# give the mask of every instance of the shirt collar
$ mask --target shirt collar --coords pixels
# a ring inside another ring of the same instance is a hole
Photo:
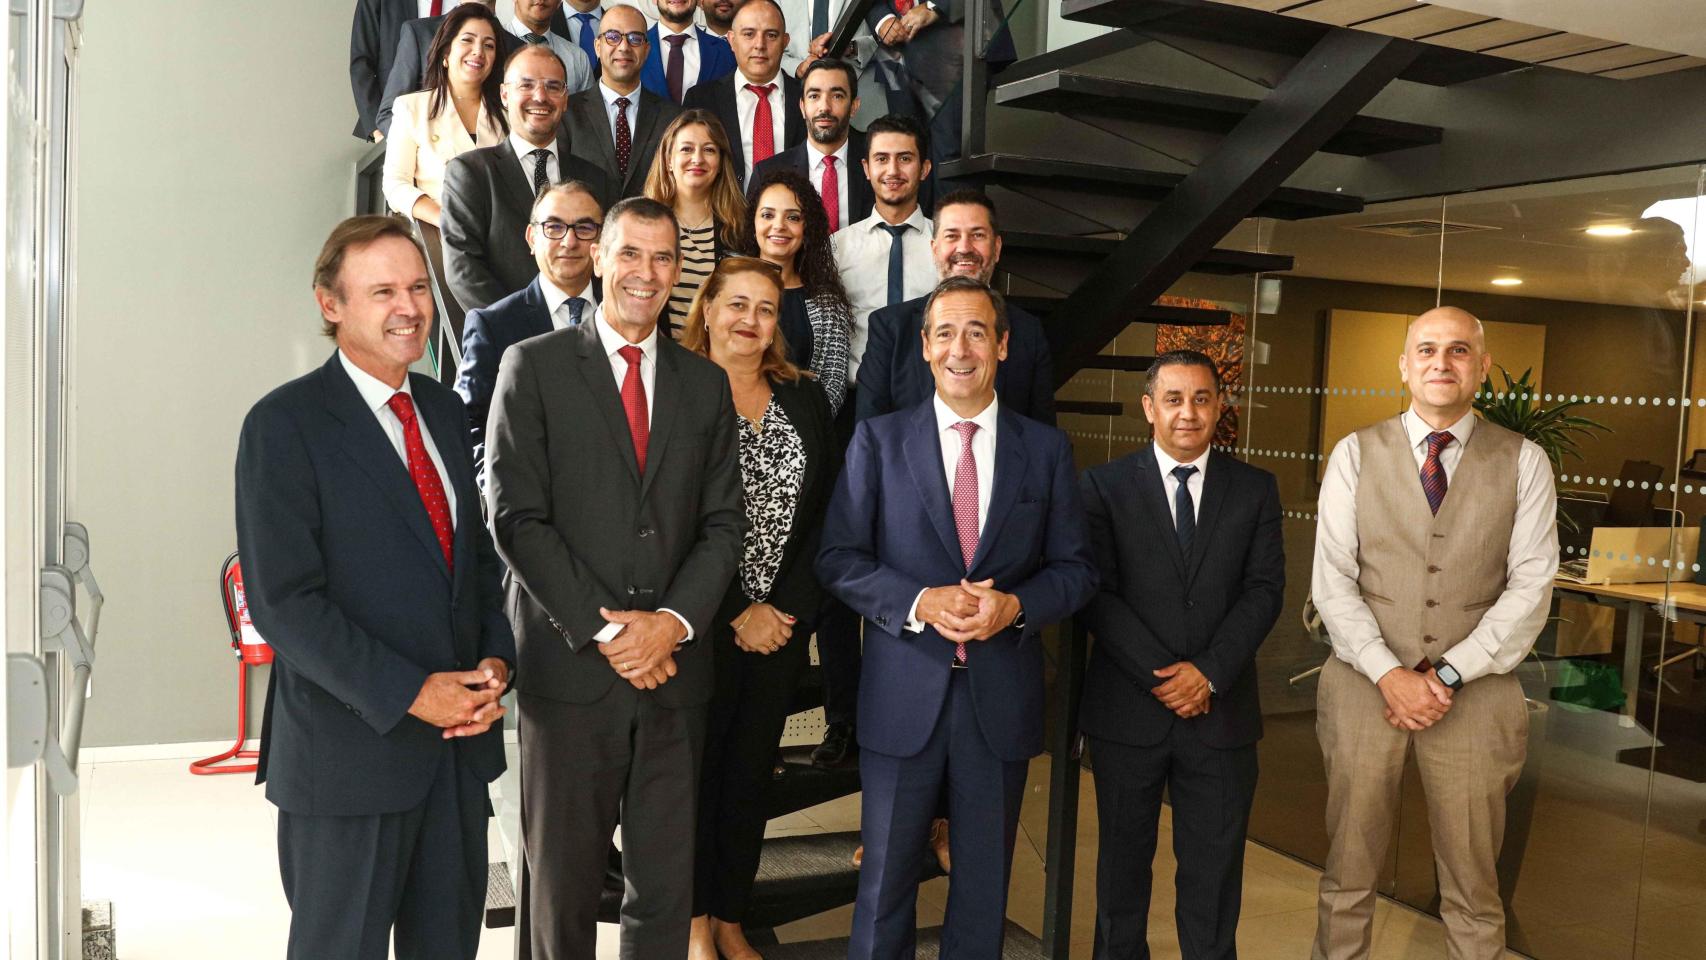
[[[933,222],[923,214],[921,207],[915,206],[913,212],[904,222],[912,227],[929,241]],[[870,234],[878,234],[882,229],[881,225],[887,223],[879,212],[873,212],[870,216],[855,226]]]
[[[772,83],[776,89],[772,91],[773,95],[784,89],[781,74],[779,70],[768,80],[760,82],[747,77],[741,68],[737,67],[732,76],[733,81],[737,95],[746,95],[756,100],[756,94],[745,89],[748,84],[755,84],[761,86]]]
[[[595,326],[602,348],[608,357],[615,357],[621,348],[630,345],[604,318],[601,303],[594,314]],[[644,357],[652,360],[655,364],[658,339],[657,329],[655,325],[652,331],[641,343],[631,345],[639,347]],[[660,318],[660,322],[664,322],[664,318]]]
[[[640,95],[641,87],[636,87],[634,91],[626,94],[619,93],[600,80],[598,84],[599,89],[608,110],[615,106],[615,102],[618,98],[625,97],[629,100],[629,108],[636,108]]]
[[[1435,431],[1415,411],[1413,406],[1404,413],[1401,419],[1411,446],[1415,448],[1423,445],[1428,435]],[[1472,409],[1446,429],[1453,435],[1460,449],[1466,445],[1474,430],[1476,418]]]
[[[383,408],[387,407],[392,396],[399,392],[408,394],[413,402],[410,379],[406,374],[401,388],[394,388],[358,367],[340,348],[337,354],[343,367],[354,383],[366,406],[376,414]]]
[[[808,137],[806,141],[810,146],[814,158],[813,166],[822,166],[824,158],[832,156],[837,159],[837,169],[846,169],[848,160],[848,150],[850,143],[850,138],[846,140],[833,152],[826,154],[819,150],[816,143]]]
[[[1193,466],[1197,468],[1199,475],[1205,475],[1209,451],[1206,451],[1193,461],[1183,462],[1176,460],[1163,450],[1159,444],[1152,443],[1151,446],[1162,475],[1167,477],[1177,466]]]
[[[508,139],[512,148],[515,152],[518,159],[525,161],[534,150],[547,149],[554,159],[557,155],[557,144],[555,140],[542,147],[536,146],[521,138],[518,134],[511,132]]]
[[[545,275],[540,274],[538,280],[546,302],[548,313],[553,316],[563,303],[573,297],[578,297],[595,306],[597,302],[590,276],[585,287],[577,293],[566,292]]]
[[[521,38],[525,41],[526,36],[534,32],[526,27],[512,12],[505,25],[515,37]],[[549,23],[545,31],[536,35],[549,39],[550,33]]]
[[[664,38],[670,36],[686,36],[688,39],[684,47],[696,45],[697,39],[697,31],[694,24],[690,23],[687,28],[679,32],[671,29],[660,20],[655,23],[660,48],[663,44]]]
[[[956,413],[941,399],[940,395],[932,393],[932,401],[939,433],[951,430],[955,424],[968,419],[978,425],[979,431],[994,438],[998,418],[999,400],[994,398],[982,411],[970,418],[962,417]]]

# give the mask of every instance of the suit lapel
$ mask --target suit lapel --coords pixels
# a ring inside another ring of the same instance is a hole
[[[597,83],[579,104],[583,119],[583,127],[594,131],[599,153],[602,158],[600,165],[604,170],[618,170],[615,144],[603,96]],[[635,122],[634,127],[638,128],[642,111],[640,107],[641,99],[636,90],[636,96],[632,98],[634,104]],[[632,168],[633,158],[632,154],[629,160]],[[636,138],[633,145],[639,144]],[[631,135],[637,131],[631,129]]]
[[[523,175],[520,168],[520,160],[516,155],[512,144],[507,135],[495,149],[493,157],[499,168],[497,172],[498,195],[495,199],[516,214],[523,223],[529,220],[532,192],[530,183]],[[563,165],[565,158],[559,154],[559,167]]]
[[[1157,538],[1172,561],[1182,582],[1187,579],[1185,560],[1178,544],[1177,534],[1166,499],[1165,489],[1152,446],[1136,457],[1138,496],[1158,534]]]
[[[1216,467],[1204,474],[1202,501],[1198,508],[1196,522],[1187,564],[1187,584],[1193,582],[1211,543],[1226,498],[1231,479],[1222,454],[1211,452],[1204,465]]]
[[[779,148],[788,145],[799,145],[804,143],[806,136],[805,121],[798,106],[803,96],[800,82],[784,73],[778,75],[782,81],[783,103],[780,108],[784,110],[784,144],[777,144]]]
[[[466,423],[457,424],[450,410],[442,405],[423,401],[419,390],[415,390],[416,405],[430,432],[444,467],[447,483],[457,496],[457,513],[453,527],[452,552],[456,569],[463,569],[473,560],[469,551],[473,529],[482,521],[478,502],[471,502],[471,497],[477,496],[476,488],[465,469],[465,464],[456,447],[465,442]],[[411,374],[415,387],[430,380],[422,375]],[[461,580],[452,575],[453,597]]]
[[[640,478],[626,417],[608,358],[603,349],[596,327],[597,318],[589,318],[580,325],[581,337],[578,344],[579,372],[593,400],[593,406],[605,424],[614,448],[625,453],[622,458],[633,481],[638,485]]]
[[[716,81],[715,91],[717,107],[716,113],[723,119],[730,145],[730,152],[733,163],[733,168],[738,174],[745,170],[746,162],[739,118],[739,110],[734,87],[734,80],[729,77],[723,77]]]
[[[369,477],[393,506],[420,543],[430,554],[448,580],[449,574],[443,552],[407,467],[380,425],[373,411],[369,409],[335,354],[322,370],[328,413],[343,424],[342,446],[346,453]]]
[[[906,461],[930,522],[948,555],[957,567],[963,566],[963,557],[954,523],[950,496],[945,474],[933,403],[926,401],[915,409],[913,419],[903,445],[906,455]]]
[[[537,277],[524,290],[522,302],[526,310],[526,315],[532,322],[532,326],[519,337],[517,341],[549,333],[554,329],[548,306],[541,287],[542,280]]]
[[[650,428],[647,446],[647,466],[641,485],[640,497],[643,501],[658,472],[679,411],[680,399],[680,379],[676,344],[659,331],[656,342],[656,357],[650,413]]]
[[[1005,408],[998,408],[998,428],[996,438],[995,468],[993,472],[990,503],[970,572],[974,572],[987,556],[1016,503],[1028,467],[1028,455],[1022,432],[1024,428],[1019,416]]]

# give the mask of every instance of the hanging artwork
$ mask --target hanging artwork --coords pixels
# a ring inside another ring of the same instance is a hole
[[[1189,349],[1204,353],[1214,361],[1227,396],[1235,400],[1241,396],[1243,387],[1246,316],[1233,312],[1227,324],[1182,326],[1162,324],[1157,326],[1156,349],[1158,354],[1174,350]],[[1239,426],[1239,406],[1235,401],[1224,405],[1212,443],[1225,447],[1236,446]],[[1163,296],[1155,302],[1163,306],[1220,310],[1220,304],[1207,300],[1170,296]]]

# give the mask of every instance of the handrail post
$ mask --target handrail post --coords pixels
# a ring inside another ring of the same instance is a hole
[[[1045,892],[1042,941],[1050,960],[1067,960],[1070,951],[1072,906],[1081,774],[1077,752],[1078,718],[1087,660],[1088,634],[1080,619],[1075,618],[1065,623],[1056,676],[1051,749],[1050,787],[1045,858]]]
[[[985,25],[988,17],[987,5],[990,0],[957,0],[967,4],[964,28],[961,94],[962,100],[960,158],[967,158],[984,153],[986,121],[985,111],[988,89],[988,69],[986,61]]]

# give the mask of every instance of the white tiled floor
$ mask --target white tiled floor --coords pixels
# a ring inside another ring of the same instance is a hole
[[[190,960],[282,957],[289,917],[275,868],[275,811],[246,776],[191,777],[183,760],[98,763],[83,767],[83,884],[86,899],[113,901],[119,955],[122,960]],[[1247,848],[1243,918],[1239,932],[1240,954],[1254,960],[1307,957],[1313,932],[1316,870],[1254,844]],[[1041,927],[1048,760],[1041,757],[1033,766],[1014,867],[1009,915],[1034,933]],[[1440,923],[1383,901],[1376,912],[1375,960],[1444,957]],[[1095,799],[1086,775],[1082,799],[1072,931],[1074,956],[1089,957],[1094,913]],[[1157,861],[1151,933],[1153,957],[1164,960],[1180,955],[1172,933],[1172,859],[1165,835]],[[857,798],[845,798],[772,822],[772,834],[854,829],[858,818]],[[845,935],[852,910],[845,907],[777,930],[783,940]],[[940,924],[948,880],[940,879],[920,888],[920,924]],[[480,956],[500,959],[513,954],[512,930],[485,930]],[[600,957],[615,957],[615,927],[601,925]]]

